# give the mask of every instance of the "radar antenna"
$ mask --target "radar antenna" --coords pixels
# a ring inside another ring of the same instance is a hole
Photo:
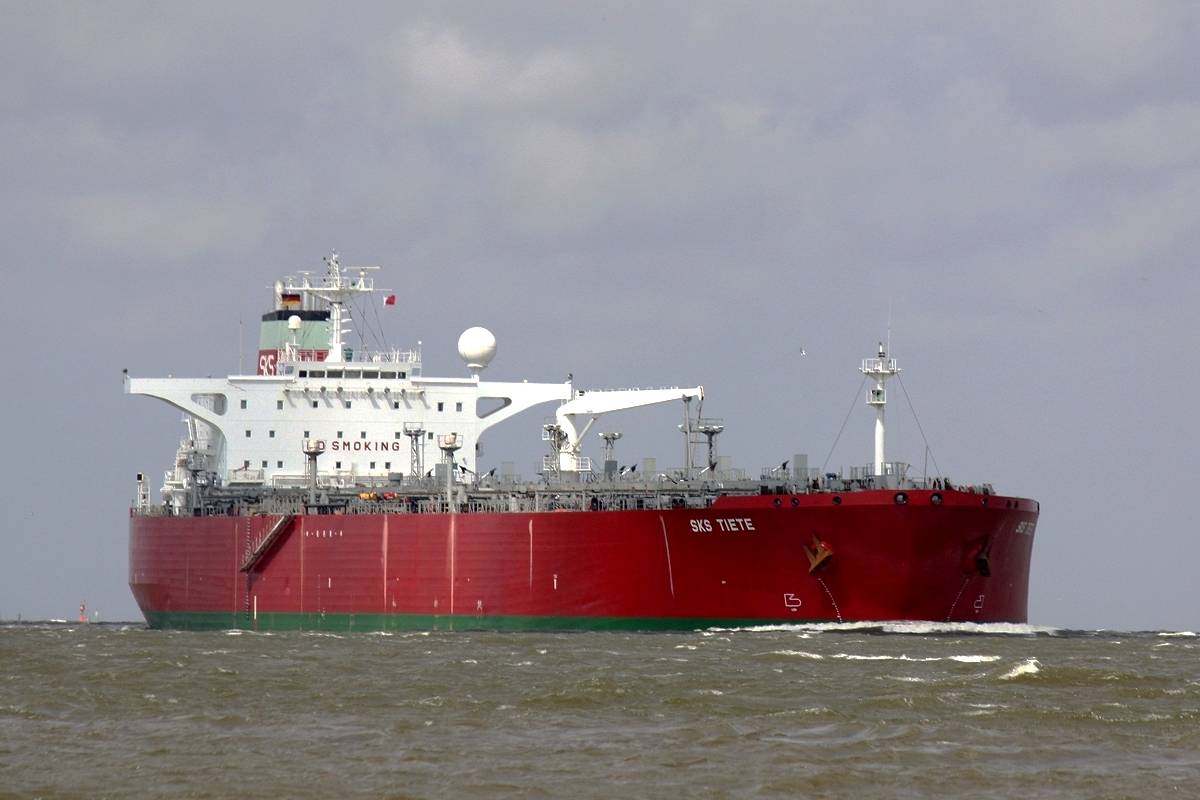
[[[621,431],[614,431],[612,432],[603,432],[599,433],[600,438],[604,441],[605,454],[604,467],[606,481],[615,479],[618,467],[617,463],[614,459],[614,445],[616,441],[623,437]]]

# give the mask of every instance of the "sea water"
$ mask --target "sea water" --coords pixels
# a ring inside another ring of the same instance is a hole
[[[1191,633],[1073,632],[1023,626],[911,625],[828,625],[666,633],[422,633],[362,634],[150,631],[136,625],[23,625],[0,627],[0,797],[7,798],[835,797],[1094,798],[1199,797],[1200,791],[1200,641]]]

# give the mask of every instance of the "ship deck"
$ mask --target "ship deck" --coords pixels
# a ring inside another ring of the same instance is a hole
[[[724,497],[789,496],[794,504],[839,502],[842,495],[888,489],[901,493],[916,490],[960,491],[985,496],[996,495],[991,485],[955,486],[940,477],[916,480],[893,476],[877,479],[872,476],[843,477],[831,474],[800,481],[765,474],[758,480],[685,479],[665,473],[650,481],[620,477],[614,479],[521,481],[487,477],[472,483],[455,483],[448,493],[444,479],[429,478],[361,482],[353,486],[319,485],[314,489],[244,485],[201,488],[191,508],[176,511],[168,505],[134,505],[133,515],[160,516],[240,516],[298,514],[417,514],[472,513],[521,513],[555,511],[614,511],[710,508]]]

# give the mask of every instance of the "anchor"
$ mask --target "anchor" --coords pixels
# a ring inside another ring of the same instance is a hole
[[[973,560],[975,569],[981,577],[990,577],[990,551],[992,544],[990,540],[985,538],[983,544],[975,555]]]
[[[813,574],[822,568],[829,562],[833,555],[833,551],[827,544],[819,540],[815,532],[812,535],[812,550],[805,546],[803,548],[810,564],[809,573]]]
[[[989,538],[985,536],[975,542],[967,551],[964,556],[961,567],[964,574],[970,574],[975,571],[982,577],[990,577],[990,551],[992,544]]]

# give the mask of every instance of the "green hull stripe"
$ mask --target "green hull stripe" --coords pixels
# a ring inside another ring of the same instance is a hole
[[[241,613],[219,612],[147,612],[145,616],[151,628],[201,631],[234,629],[268,631],[305,630],[318,631],[513,631],[534,630],[557,631],[691,631],[719,627],[739,627],[817,622],[827,620],[787,619],[653,618],[630,617],[449,615],[378,614],[260,613],[255,617]]]

